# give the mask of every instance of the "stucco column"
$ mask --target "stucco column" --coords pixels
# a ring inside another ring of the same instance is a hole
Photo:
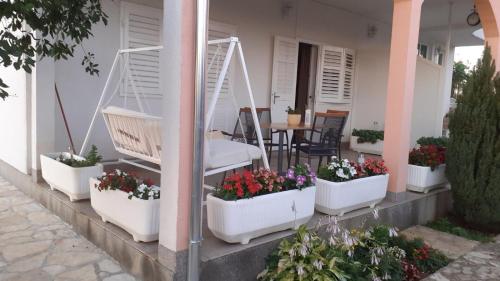
[[[410,137],[412,108],[414,89],[417,50],[422,0],[395,0],[394,4],[389,68],[388,89],[386,104],[384,146],[383,156],[390,172],[389,192],[391,192],[392,198],[397,200],[398,195],[406,190],[408,153],[410,148]]]
[[[485,43],[491,47],[491,51],[493,59],[495,59],[497,72],[500,68],[500,20],[500,1],[496,0],[475,0],[475,4],[478,10],[480,16],[481,22],[484,32],[485,39]]]
[[[168,256],[163,255],[165,261],[170,262],[168,255],[175,253],[176,258],[180,252],[185,253],[188,246],[188,241],[190,210],[190,198],[192,186],[191,181],[193,146],[194,93],[195,53],[195,0],[164,0],[163,19],[163,49],[161,55],[163,97],[162,106],[163,114],[162,131],[162,159],[160,232],[159,241],[161,250],[167,249]]]

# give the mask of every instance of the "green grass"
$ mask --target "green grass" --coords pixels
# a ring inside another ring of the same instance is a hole
[[[471,240],[480,241],[478,242],[484,243],[493,242],[493,236],[485,233],[474,230],[464,228],[452,222],[447,218],[441,218],[437,220],[429,223],[426,226],[439,231],[446,232],[452,234]]]

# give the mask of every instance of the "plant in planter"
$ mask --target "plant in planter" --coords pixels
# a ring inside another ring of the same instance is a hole
[[[207,216],[208,226],[215,236],[227,242],[247,244],[250,239],[274,232],[290,229],[296,229],[310,219],[314,212],[315,186],[314,188],[315,176],[308,166],[299,165],[288,171],[289,177],[281,177],[276,172],[264,169],[234,174],[225,179],[222,185],[215,188],[214,193],[207,195]]]
[[[99,177],[90,179],[91,197],[91,204],[95,211],[99,214],[104,222],[110,222],[121,227],[133,236],[134,241],[141,241],[148,242],[158,240],[159,222],[159,209],[160,187],[153,185],[152,180],[142,180],[132,174],[117,170],[112,172],[106,173]]]
[[[340,159],[333,157],[331,162],[326,166],[320,167],[317,184],[316,203],[316,209],[321,212],[332,215],[342,215],[347,212],[366,207],[374,208],[374,206],[385,198],[389,177],[387,169],[383,161],[370,159],[365,160],[364,164],[360,166],[354,163],[350,163],[347,159]]]
[[[287,120],[289,125],[296,125],[300,124],[301,118],[301,113],[296,109],[292,109],[289,105],[286,111],[288,114],[288,118]]]
[[[381,155],[383,150],[384,131],[372,130],[363,130],[353,129],[350,142],[351,149],[355,151],[374,154]]]
[[[427,192],[432,189],[440,186],[446,182],[445,171],[445,158],[446,148],[430,144],[432,145],[425,145],[418,148],[414,148],[409,154],[408,179],[408,184],[407,189],[418,192]]]
[[[445,137],[422,137],[417,140],[417,144],[421,146],[434,145],[439,147],[446,148],[448,144],[449,138]]]
[[[42,176],[44,179],[50,186],[52,190],[56,189],[68,195],[71,201],[91,198],[88,183],[89,178],[101,175],[103,170],[102,165],[97,163],[103,159],[98,153],[97,148],[94,144],[91,149],[87,154],[86,157],[81,157],[67,152],[59,153],[50,153],[40,155],[41,166],[42,170]]]

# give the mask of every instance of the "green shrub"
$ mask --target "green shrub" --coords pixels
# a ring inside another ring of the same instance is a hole
[[[455,235],[463,237],[470,240],[473,240],[485,243],[493,241],[493,239],[490,235],[477,231],[463,228],[453,223],[447,218],[441,218],[437,220],[432,222],[425,225],[436,230],[449,233]]]
[[[90,150],[86,155],[84,160],[79,160],[73,157],[72,153],[70,158],[66,158],[62,155],[59,156],[56,160],[57,160],[69,166],[77,168],[80,167],[88,167],[93,166],[100,162],[102,160],[102,156],[98,154],[97,147],[93,144]]]
[[[379,140],[384,140],[384,131],[370,130],[363,130],[353,129],[352,136],[354,136],[358,137],[357,142],[360,143],[364,143],[368,142],[373,144],[377,142]]]
[[[440,147],[447,147],[449,138],[445,137],[422,137],[417,140],[417,144],[421,145],[419,146],[423,146],[434,145]]]
[[[455,213],[464,218],[467,222],[488,227],[495,226],[500,229],[500,93],[500,78],[496,73],[489,48],[486,48],[482,59],[473,71],[463,90],[463,94],[458,97],[456,109],[450,115],[450,137],[447,149],[446,162],[446,175],[452,187],[453,200]]]

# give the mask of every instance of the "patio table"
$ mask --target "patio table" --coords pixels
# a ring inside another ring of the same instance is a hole
[[[260,125],[261,129],[271,129],[276,131],[279,133],[278,146],[278,159],[277,170],[280,175],[284,173],[283,168],[283,151],[284,133],[289,130],[295,131],[300,130],[304,131],[313,129],[313,125],[306,125],[302,123],[297,125],[291,125],[287,123],[263,123]]]

